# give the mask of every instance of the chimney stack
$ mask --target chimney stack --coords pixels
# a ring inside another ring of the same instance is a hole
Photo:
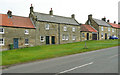
[[[33,11],[33,7],[31,3],[30,12],[31,14]]]
[[[71,18],[75,18],[75,14],[73,14],[72,13]]]
[[[51,7],[51,10],[49,12],[50,15],[53,15],[53,11]]]
[[[110,21],[108,18],[107,22],[109,23]]]
[[[105,17],[103,18],[101,19],[106,22],[106,17]]]
[[[89,16],[88,14],[88,19],[91,19],[92,18],[92,14],[90,14]]]
[[[12,16],[12,11],[8,10],[7,14],[10,19]]]
[[[120,22],[117,23],[120,24]]]
[[[114,24],[116,24],[116,21],[114,21]]]

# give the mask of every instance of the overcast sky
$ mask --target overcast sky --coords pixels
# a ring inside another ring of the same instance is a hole
[[[0,3],[0,13],[5,14],[6,14],[8,10],[11,10],[13,15],[23,16],[28,17],[29,13],[29,9],[31,4],[33,4],[34,10],[36,12],[47,13],[48,15],[50,8],[53,8],[53,14],[56,15],[62,16],[71,17],[71,14],[75,14],[75,16],[76,20],[80,23],[85,23],[88,18],[88,15],[91,14],[93,15],[93,19],[94,18],[100,19],[104,17],[104,16],[112,22],[117,21],[118,23],[118,3],[120,0],[1,0]]]

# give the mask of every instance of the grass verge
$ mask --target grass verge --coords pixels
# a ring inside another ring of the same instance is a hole
[[[99,40],[95,41],[91,40],[93,41],[86,41],[87,45],[87,48],[89,49],[84,49],[85,44],[84,40],[83,42],[70,43],[66,44],[54,45],[45,45],[32,47],[20,49],[17,49],[5,51],[0,52],[0,56],[2,56],[2,64],[0,66],[3,65],[1,66],[6,66],[16,64],[27,62],[38,60],[48,59],[51,58],[63,56],[68,55],[79,53],[84,52],[96,50],[110,47],[118,46],[118,40]]]

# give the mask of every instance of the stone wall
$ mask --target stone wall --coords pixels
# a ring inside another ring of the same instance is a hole
[[[83,41],[87,40],[87,33],[89,33],[89,40],[92,40],[92,32],[86,32],[81,32],[81,41]],[[85,36],[83,38],[83,33],[84,33]]]
[[[46,43],[46,36],[49,36],[50,37],[49,40],[50,44],[52,44],[51,40],[52,42],[52,38],[51,37],[54,36],[55,36],[55,44],[60,44],[69,43],[76,42],[80,41],[80,26],[74,25],[61,24],[55,23],[46,22],[36,21],[36,29],[37,27],[36,32],[36,45],[45,45]],[[62,37],[63,39],[63,35],[68,35],[68,40],[63,40]],[[49,24],[49,28],[50,29],[46,30],[45,25],[48,24]],[[40,36],[43,36],[44,37],[44,41],[42,41],[40,40]],[[72,37],[73,35],[77,37],[76,38],[75,40],[72,40]],[[67,31],[64,31],[64,26],[68,27],[67,28]],[[72,27],[75,27],[75,32],[72,31]]]
[[[8,50],[9,48],[9,44],[14,44],[13,38],[14,40],[14,38],[18,38],[18,40],[19,48],[23,47],[34,46],[35,44],[35,29],[30,29],[20,28],[6,27],[1,27],[4,28],[4,34],[0,34],[0,38],[4,38],[4,45],[2,46],[2,50]],[[25,45],[25,39],[29,39],[29,45]],[[25,34],[25,30],[28,30],[29,32],[29,34]]]

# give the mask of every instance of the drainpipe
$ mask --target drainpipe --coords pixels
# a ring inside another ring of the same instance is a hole
[[[60,24],[58,24],[58,44],[60,44]]]

